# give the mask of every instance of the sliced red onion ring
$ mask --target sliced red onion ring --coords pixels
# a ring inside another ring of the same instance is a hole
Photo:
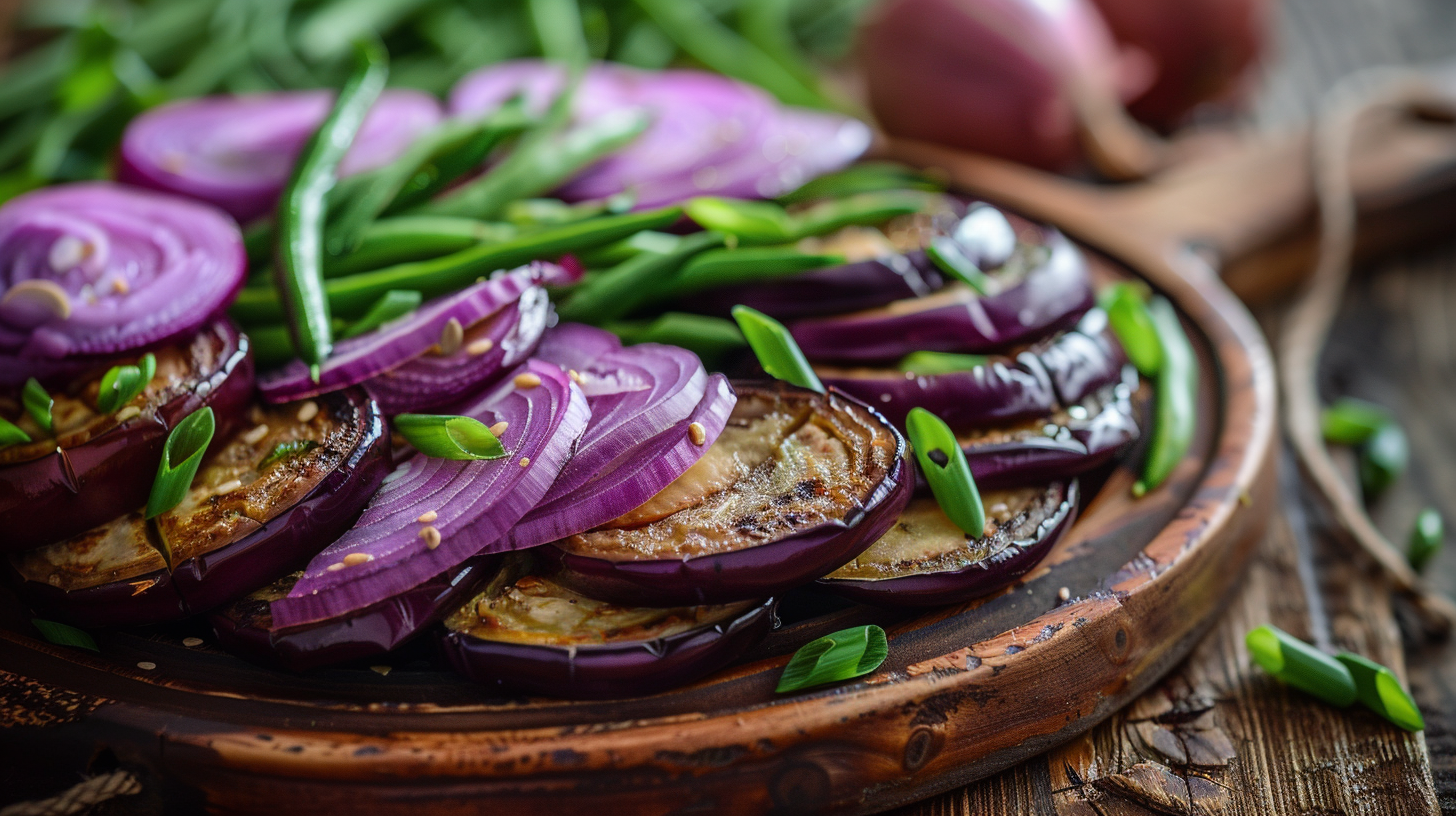
[[[459,350],[447,355],[425,354],[363,382],[364,389],[378,401],[383,412],[389,416],[405,413],[423,412],[452,404],[489,385],[503,373],[532,354],[552,313],[547,293],[540,286],[530,286],[519,298],[464,332]]]
[[[950,287],[928,297],[897,302],[880,309],[832,317],[801,319],[789,327],[802,349],[811,359],[865,362],[896,360],[915,350],[984,353],[1031,340],[1050,331],[1073,324],[1094,302],[1085,259],[1079,250],[1058,232],[1047,241],[1052,254],[1046,263],[1030,272],[1018,283],[994,295],[981,296],[965,285]]]
[[[158,344],[191,333],[218,313],[241,287],[247,266],[238,226],[223,213],[200,203],[105,182],[88,182],[44,188],[13,199],[0,208],[0,355],[11,359],[0,365],[7,382],[20,382],[29,376],[53,376],[55,362],[72,355],[109,355]]]
[[[132,120],[122,137],[117,172],[119,181],[211,202],[244,222],[272,212],[299,151],[329,111],[332,95],[325,91],[300,91],[231,96],[215,96],[183,100],[152,109]],[[387,90],[376,101],[339,170],[344,176],[382,166],[400,155],[423,132],[435,126],[442,118],[439,102],[427,94],[410,90]]]
[[[594,327],[578,323],[564,323],[548,331],[538,347],[537,356],[541,359],[554,363],[566,370],[584,371],[600,356],[621,349],[620,339],[613,333]]]
[[[526,291],[556,272],[551,264],[534,263],[480,282],[454,293],[430,301],[414,312],[368,333],[337,343],[332,356],[321,366],[318,381],[314,380],[305,364],[298,359],[260,378],[259,386],[265,401],[284,402],[316,395],[363,382],[419,357],[439,344],[448,325],[453,320],[463,331],[519,299]]]
[[[274,624],[284,628],[352,613],[406,591],[482,553],[509,548],[504,538],[509,528],[539,502],[566,463],[590,416],[584,395],[557,366],[531,359],[488,393],[458,412],[492,426],[507,423],[498,435],[509,454],[503,459],[458,461],[415,455],[396,469],[373,499],[356,526],[313,559],[288,595],[270,605]]]

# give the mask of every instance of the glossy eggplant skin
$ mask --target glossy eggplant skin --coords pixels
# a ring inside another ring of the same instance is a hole
[[[273,628],[268,610],[268,591],[277,588],[285,593],[292,585],[293,575],[216,610],[208,617],[220,646],[239,656],[267,667],[298,672],[346,662],[376,657],[403,645],[435,623],[475,592],[484,576],[494,571],[500,556],[484,556],[350,616],[287,629]]]
[[[1017,354],[1014,358],[997,357],[971,371],[924,375],[892,369],[843,369],[815,366],[822,381],[873,406],[898,427],[902,427],[910,410],[920,406],[937,415],[953,428],[1011,421],[1049,413],[1056,409],[1057,401],[1051,378],[1037,355],[1029,351]]]
[[[166,569],[69,591],[37,580],[25,580],[12,564],[10,573],[23,600],[47,617],[85,627],[101,628],[159,623],[200,613],[244,595],[298,566],[349,527],[390,470],[390,434],[376,403],[357,387],[316,398],[323,408],[361,427],[359,439],[347,456],[300,500],[256,530],[213,551],[189,557]]]
[[[821,578],[818,584],[854,601],[883,606],[935,606],[959,603],[994,592],[1010,584],[1036,566],[1071,527],[1077,516],[1080,497],[1078,481],[1074,480],[1061,486],[1062,498],[1057,511],[1049,520],[1045,530],[1038,529],[1036,537],[1028,542],[1014,542],[990,558],[953,570],[920,572],[903,576],[876,580]]]
[[[727,623],[711,624],[651,641],[631,641],[600,645],[590,644],[571,647],[485,640],[459,631],[448,631],[440,638],[441,651],[454,670],[473,682],[499,686],[524,693],[574,699],[608,699],[647,695],[684,685],[723,667],[764,638],[775,625],[776,599],[770,598],[752,606]]]
[[[558,581],[587,596],[628,606],[679,606],[721,603],[776,595],[789,588],[810,582],[853,558],[884,533],[909,501],[914,481],[912,468],[907,464],[904,439],[878,412],[854,398],[834,390],[821,397],[781,382],[759,383],[735,382],[740,407],[757,396],[786,400],[825,399],[831,412],[850,411],[862,424],[874,423],[875,432],[891,435],[895,449],[887,471],[855,513],[755,546],[689,557],[652,560],[617,560],[571,551],[555,544],[541,548],[542,555],[555,561]]]
[[[30,549],[75,536],[145,504],[167,435],[179,420],[205,406],[212,406],[217,427],[214,440],[225,439],[238,426],[253,392],[254,366],[248,340],[225,318],[205,327],[184,345],[214,344],[216,367],[202,373],[192,387],[151,411],[113,425],[93,437],[69,445],[63,437],[61,449],[33,459],[0,465],[0,530],[0,553]],[[99,379],[107,366],[84,376]]]

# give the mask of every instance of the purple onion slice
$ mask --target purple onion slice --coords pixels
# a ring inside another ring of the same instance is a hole
[[[306,364],[296,359],[285,366],[260,378],[259,386],[265,400],[276,402],[300,399],[366,381],[440,347],[454,330],[462,332],[514,302],[550,275],[555,274],[552,265],[536,263],[510,271],[472,285],[452,294],[433,299],[411,313],[365,334],[335,344],[333,355],[321,366],[317,381],[312,377]]]
[[[523,291],[520,297],[463,332],[460,348],[449,354],[429,352],[364,381],[362,385],[380,404],[382,410],[388,417],[403,413],[428,412],[454,403],[491,384],[505,372],[530,356],[540,339],[552,314],[550,301],[544,289],[533,285]]]
[[[183,418],[206,405],[213,408],[217,438],[224,438],[244,419],[253,389],[253,365],[247,342],[230,322],[223,320],[211,324],[184,342],[154,349],[158,370],[142,394],[109,415],[94,411],[100,379],[111,365],[136,363],[136,356],[106,359],[69,383],[49,388],[56,438],[43,433],[21,409],[18,399],[5,398],[0,404],[0,414],[29,432],[34,442],[0,449],[0,552],[34,548],[74,536],[145,505],[168,432]]]
[[[577,323],[563,323],[549,330],[543,338],[538,348],[539,358],[556,364],[565,370],[584,371],[597,359],[604,354],[622,349],[621,341],[615,334],[595,327]]]
[[[326,116],[332,101],[327,91],[298,91],[229,96],[213,96],[177,101],[148,111],[133,119],[123,135],[116,174],[119,181],[213,203],[244,223],[272,212],[304,143]],[[339,168],[341,175],[350,175],[382,166],[402,154],[418,136],[441,122],[440,104],[426,93],[408,90],[386,90],[375,103]]]
[[[43,614],[84,626],[115,626],[153,623],[197,614],[265,585],[281,572],[296,568],[323,544],[347,529],[386,475],[389,463],[389,435],[375,403],[356,388],[302,403],[259,409],[249,427],[214,445],[182,503],[154,520],[154,528],[136,510],[67,540],[10,556],[10,567],[19,578],[19,592]]]
[[[737,383],[738,401],[721,436],[696,464],[643,505],[594,530],[556,542],[545,551],[561,563],[561,581],[591,597],[622,604],[674,605],[724,602],[772,595],[812,580],[844,563],[881,535],[908,499],[912,481],[904,459],[905,441],[877,412],[837,391],[824,395],[776,383]]]
[[[507,423],[497,434],[508,455],[501,459],[462,461],[431,458],[418,454],[406,460],[388,477],[355,526],[311,560],[300,579],[287,596],[270,604],[275,626],[290,627],[346,615],[405,592],[481,554],[509,548],[505,533],[543,497],[571,454],[588,421],[589,410],[580,389],[555,365],[530,359],[484,395],[452,411],[491,426]]]
[[[948,519],[932,497],[918,497],[907,506],[889,531],[853,560],[822,579],[818,583],[856,601],[888,606],[927,606],[959,603],[1001,589],[1032,569],[1072,525],[1077,515],[1079,484],[1075,481],[1019,489],[987,491],[981,495],[986,508],[987,532],[973,539]]]
[[[447,617],[441,646],[453,668],[470,680],[534,694],[580,699],[640,696],[683,685],[724,666],[765,636],[774,624],[774,600],[748,600],[724,605],[665,608],[622,607],[580,595],[546,575],[522,572],[508,565],[485,588]]]
[[[0,385],[16,385],[33,375],[44,380],[74,369],[63,362],[69,356],[113,355],[172,341],[197,330],[228,304],[244,280],[246,262],[241,236],[235,223],[225,214],[200,203],[105,182],[87,182],[48,187],[15,198],[0,207]]]
[[[882,308],[837,316],[800,319],[789,327],[805,354],[814,360],[859,362],[892,361],[919,350],[981,353],[997,351],[1071,325],[1094,304],[1086,262],[1079,249],[1059,233],[1053,232],[1046,245],[1050,253],[1044,262],[1028,270],[1017,268],[996,273],[991,279],[1007,287],[984,297],[961,283],[926,297],[896,302]]]

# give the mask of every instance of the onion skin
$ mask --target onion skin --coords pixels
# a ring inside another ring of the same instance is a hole
[[[917,350],[982,353],[998,351],[1074,324],[1095,304],[1086,263],[1080,251],[1059,233],[1053,232],[1047,242],[1052,254],[1047,263],[1029,272],[1022,281],[992,296],[977,296],[967,288],[947,289],[932,297],[893,303],[883,308],[843,315],[797,320],[789,328],[805,354],[812,360],[866,363],[895,361]]]
[[[1065,511],[1050,530],[1039,536],[1033,544],[989,565],[983,561],[952,571],[922,573],[880,580],[838,579],[823,578],[817,583],[851,600],[882,606],[933,606],[960,603],[988,594],[1008,585],[1035,567],[1072,526],[1078,514],[1079,484],[1074,480],[1067,485]]]
[[[159,407],[154,418],[144,414],[121,423],[80,445],[0,468],[0,528],[6,531],[0,542],[0,552],[18,551],[41,546],[77,535],[146,504],[165,440],[175,423],[203,406],[212,406],[216,424],[215,440],[225,439],[241,422],[253,391],[253,362],[247,340],[228,320],[220,320],[203,330],[204,337],[215,338],[222,350],[216,370],[209,372],[190,390]],[[79,488],[71,490],[65,458]]]
[[[764,544],[736,550],[683,559],[620,561],[581,555],[549,545],[541,549],[543,555],[555,561],[562,571],[555,578],[581,594],[618,604],[632,606],[675,606],[723,603],[771,595],[810,582],[850,560],[886,532],[910,499],[915,478],[906,462],[904,439],[887,424],[886,429],[894,433],[899,445],[891,471],[878,484],[857,516],[827,523]],[[738,383],[734,383],[741,401],[756,389],[785,390],[792,387],[779,383]],[[878,413],[856,399],[832,390],[826,398],[846,402],[884,421]]]
[[[134,119],[124,133],[118,154],[117,177],[120,182],[209,202],[244,223],[273,212],[298,152],[329,111],[332,94],[320,90],[206,97],[182,100],[147,111]],[[339,170],[345,176],[382,166],[403,153],[416,138],[443,118],[438,101],[419,91],[392,89],[384,92],[371,110]]]
[[[350,615],[286,629],[264,625],[259,618],[244,609],[250,604],[267,603],[244,598],[212,613],[209,619],[220,647],[262,666],[298,672],[383,655],[411,640],[474,594],[482,576],[492,573],[499,556],[488,556],[472,561],[388,599]]]
[[[653,641],[637,641],[607,645],[583,645],[569,651],[568,647],[489,641],[458,632],[447,632],[441,639],[441,650],[454,669],[473,682],[504,686],[529,693],[575,699],[606,699],[645,695],[677,687],[723,667],[763,638],[774,626],[776,600],[771,598],[755,605],[728,624],[707,625]]]
[[[359,389],[350,389],[323,397],[351,411],[364,433],[345,461],[326,476],[307,496],[267,522],[262,528],[217,550],[184,560],[167,570],[68,592],[36,581],[21,581],[16,590],[40,613],[83,627],[110,627],[151,624],[183,618],[224,604],[273,580],[280,573],[295,567],[324,544],[346,531],[390,469],[390,434],[376,405]]]

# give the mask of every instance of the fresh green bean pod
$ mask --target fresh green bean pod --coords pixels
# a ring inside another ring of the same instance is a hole
[[[1357,699],[1356,685],[1350,671],[1342,662],[1272,625],[1264,625],[1251,630],[1246,636],[1246,645],[1253,659],[1269,674],[1288,684],[1337,707],[1347,707]]]
[[[1428,507],[1419,512],[1409,537],[1408,560],[1414,570],[1421,573],[1430,561],[1444,545],[1444,521],[1438,510]]]
[[[472,138],[456,149],[444,151],[429,162],[397,194],[384,211],[384,215],[393,215],[405,212],[431,199],[462,177],[478,168],[496,148],[526,131],[534,123],[534,117],[527,113],[522,98],[515,97],[502,105],[484,121],[484,127]]]
[[[1139,282],[1117,282],[1098,292],[1098,304],[1107,313],[1108,321],[1129,359],[1144,377],[1155,377],[1162,363],[1162,349],[1157,330],[1146,304],[1148,293],[1146,285]]]
[[[1159,486],[1185,457],[1191,446],[1196,425],[1199,376],[1198,362],[1191,344],[1180,323],[1172,304],[1163,296],[1155,296],[1148,306],[1162,351],[1162,358],[1156,381],[1156,404],[1153,430],[1141,479],[1133,487],[1134,494],[1139,496]]]
[[[440,257],[484,243],[500,243],[517,237],[519,231],[507,224],[444,216],[399,216],[378,220],[367,228],[358,247],[346,255],[326,258],[322,274],[327,278],[336,278],[379,269],[401,263]]]
[[[797,212],[793,216],[795,238],[823,235],[845,227],[859,225],[879,225],[893,218],[922,211],[934,200],[934,196],[920,191],[888,190],[876,192],[862,192],[819,203]]]
[[[736,323],[724,318],[679,312],[665,312],[650,320],[612,322],[603,326],[629,344],[652,342],[682,347],[694,352],[709,368],[721,368],[733,357],[747,348],[747,342]]]
[[[1332,444],[1351,445],[1361,445],[1368,441],[1383,426],[1393,421],[1391,413],[1382,406],[1362,400],[1347,397],[1339,399],[1321,412],[1321,428],[1324,439]]]
[[[643,251],[583,283],[558,310],[562,320],[587,322],[599,325],[630,314],[649,300],[683,264],[702,251],[722,245],[723,237],[719,232],[706,231],[675,239],[671,248],[664,252]]]
[[[578,258],[587,268],[600,269],[615,266],[643,252],[667,253],[677,246],[679,236],[668,233],[653,231],[643,231],[624,239],[579,253]]]
[[[319,366],[332,352],[332,331],[329,301],[323,286],[324,225],[327,215],[326,198],[337,179],[337,166],[352,143],[365,116],[383,88],[388,72],[386,53],[380,44],[365,42],[358,45],[355,70],[341,90],[330,113],[302,150],[279,203],[278,236],[278,260],[275,267],[277,291],[282,293],[299,356],[311,366]]]
[[[793,204],[827,198],[840,198],[856,194],[892,190],[896,191],[915,190],[927,192],[944,192],[945,184],[907,166],[891,162],[868,161],[857,163],[839,171],[814,178],[777,199],[782,204]]]
[[[1359,469],[1362,487],[1366,496],[1372,498],[1379,496],[1405,471],[1409,463],[1409,443],[1403,430],[1396,422],[1390,421],[1380,427],[1359,450]]]
[[[845,260],[841,255],[802,253],[790,245],[707,250],[691,259],[668,284],[660,295],[662,299],[684,296],[716,286],[764,281],[812,270],[844,264]]]

